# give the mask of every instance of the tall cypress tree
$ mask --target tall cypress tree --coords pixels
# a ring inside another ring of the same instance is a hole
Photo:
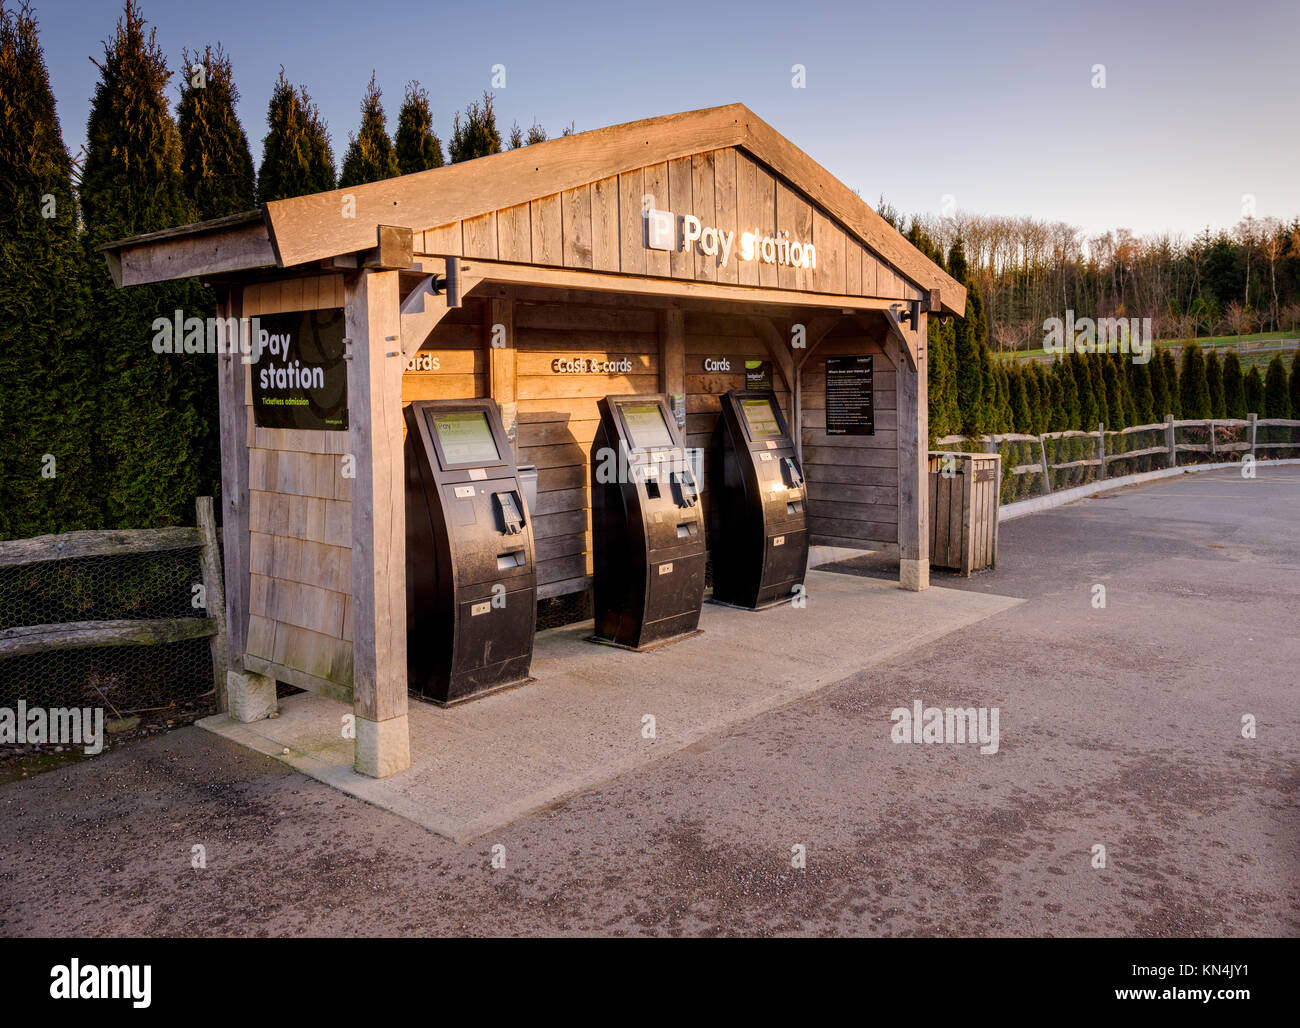
[[[1095,431],[1097,423],[1104,424],[1108,428],[1112,428],[1112,419],[1108,401],[1102,365],[1102,356],[1095,354],[1084,355],[1084,359],[1091,382],[1095,407],[1095,420],[1093,424],[1085,427],[1085,431]]]
[[[1235,351],[1229,350],[1224,358],[1222,376],[1223,384],[1225,417],[1235,419],[1244,419],[1248,412],[1246,406],[1245,385],[1238,357]]]
[[[466,107],[463,123],[460,114],[454,116],[453,133],[450,145],[451,162],[457,163],[501,152],[501,140],[495,119],[493,94],[484,92],[482,104],[476,101]]]
[[[427,91],[414,81],[407,85],[404,101],[400,111],[395,139],[395,148],[399,172],[403,175],[444,166],[444,160],[441,142],[432,129],[432,120]]]
[[[178,111],[178,125],[181,141],[181,169],[186,194],[193,203],[198,217],[205,220],[249,210],[255,206],[254,166],[246,135],[234,110],[239,97],[233,78],[230,59],[219,46],[207,46],[201,54],[183,51],[183,83]]]
[[[1259,373],[1257,366],[1252,366],[1245,378],[1245,402],[1247,413],[1254,413],[1262,417],[1265,404],[1265,395],[1264,382]]]
[[[91,461],[92,417],[96,400],[96,376],[80,341],[86,322],[86,265],[78,234],[71,161],[64,145],[35,18],[27,5],[13,11],[0,4],[0,92],[5,110],[0,122],[0,343],[0,425],[4,425],[5,443],[0,449],[0,538],[12,538],[98,527],[101,520]]]
[[[1014,363],[1005,368],[1008,392],[1008,401],[1011,413],[1011,422],[1007,427],[1008,431],[1016,433],[1028,433],[1032,427],[1025,380],[1020,368]]]
[[[1190,420],[1207,419],[1211,417],[1210,408],[1210,399],[1204,357],[1199,345],[1192,341],[1184,345],[1182,356],[1182,369],[1179,377],[1181,417]]]
[[[328,132],[318,110],[304,89],[293,87],[287,80],[282,67],[268,106],[267,122],[269,131],[263,142],[263,159],[258,175],[258,199],[260,203],[334,189],[336,180],[333,155]]]
[[[1221,364],[1216,352],[1211,350],[1206,358],[1206,378],[1210,407],[1210,418],[1226,418],[1226,402]]]
[[[1129,387],[1133,399],[1135,419],[1133,424],[1151,424],[1155,418],[1153,407],[1151,381],[1147,363],[1129,363]]]
[[[980,434],[983,430],[984,380],[976,321],[982,317],[982,307],[977,289],[969,278],[963,244],[959,236],[951,246],[948,263],[951,275],[968,289],[964,317],[955,323],[953,344],[955,371],[955,389],[961,432],[968,435]]]
[[[107,524],[114,527],[148,527],[192,521],[195,494],[216,491],[221,477],[210,459],[217,451],[215,358],[205,354],[158,354],[152,346],[155,318],[171,320],[176,309],[193,318],[211,313],[203,292],[193,280],[116,291],[94,247],[108,241],[195,221],[194,207],[185,195],[180,163],[180,140],[165,94],[170,72],[152,31],[147,31],[135,0],[128,0],[114,36],[106,45],[87,127],[87,151],[80,189],[88,258],[92,263],[92,354],[101,383],[95,461],[101,473]]]
[[[362,120],[357,134],[351,137],[344,159],[339,184],[340,188],[391,178],[400,174],[397,156],[386,127],[386,119],[381,100],[381,92],[377,86],[374,71],[361,104]]]
[[[1054,398],[1059,390],[1060,397],[1060,411],[1055,417],[1052,427],[1054,431],[1066,431],[1076,429],[1079,423],[1080,413],[1078,388],[1072,367],[1065,361],[1058,358],[1053,367],[1053,378],[1058,382],[1053,391]]]
[[[1280,354],[1275,354],[1268,365],[1264,381],[1264,417],[1286,419],[1291,418],[1291,405],[1286,370]]]
[[[1151,398],[1151,415],[1153,421],[1164,421],[1167,415],[1173,411],[1170,405],[1169,387],[1165,374],[1165,365],[1159,350],[1155,350],[1147,366],[1147,371],[1150,382]]]
[[[1292,417],[1300,420],[1300,350],[1293,356],[1289,380],[1289,391],[1291,402]]]
[[[1107,407],[1108,413],[1107,428],[1111,430],[1119,430],[1130,426],[1126,417],[1124,396],[1122,392],[1121,379],[1115,360],[1109,355],[1099,355],[1104,387],[1107,399]]]
[[[1160,352],[1163,366],[1164,378],[1168,387],[1168,412],[1178,418],[1182,416],[1181,394],[1177,364],[1170,350],[1162,348]]]
[[[1086,357],[1077,352],[1067,355],[1078,396],[1078,412],[1074,430],[1094,431],[1098,422],[1099,413],[1092,378]]]

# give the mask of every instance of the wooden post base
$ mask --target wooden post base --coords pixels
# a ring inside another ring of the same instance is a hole
[[[900,558],[899,581],[902,588],[912,591],[922,591],[929,588],[929,574],[930,564],[928,559],[912,559]]]
[[[275,678],[251,672],[229,670],[227,674],[227,693],[228,713],[233,720],[246,723],[265,719],[278,710]]]
[[[357,773],[376,778],[384,778],[407,770],[410,766],[408,715],[403,714],[386,720],[377,722],[358,716],[355,722],[356,731],[354,769]]]

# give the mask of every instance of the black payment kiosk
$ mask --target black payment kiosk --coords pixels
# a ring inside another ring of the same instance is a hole
[[[733,390],[720,397],[721,411],[712,439],[710,475],[711,500],[710,537],[714,601],[754,609],[784,600],[803,582],[807,564],[806,497],[803,475],[789,432],[773,391]]]
[[[536,579],[532,531],[520,481],[497,405],[490,399],[413,402],[405,410],[407,434],[405,446],[408,625],[407,637],[410,690],[445,706],[528,679],[536,620]]]
[[[591,482],[593,547],[595,640],[642,650],[697,632],[705,578],[705,534],[698,487],[688,461],[681,436],[664,395],[608,396],[599,400],[600,421],[591,452]]]

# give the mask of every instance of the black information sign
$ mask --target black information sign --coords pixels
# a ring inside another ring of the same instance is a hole
[[[348,430],[347,393],[347,367],[344,358],[344,312],[342,308],[262,315],[259,319],[259,357],[252,367],[254,422],[258,427],[342,431]]]
[[[826,357],[825,385],[826,431],[828,435],[874,435],[873,355]]]

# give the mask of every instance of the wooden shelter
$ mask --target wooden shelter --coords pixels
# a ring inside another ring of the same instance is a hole
[[[765,362],[806,467],[812,545],[897,551],[905,588],[928,586],[926,317],[963,314],[965,291],[826,170],[739,104],[589,131],[440,169],[267,204],[264,210],[123,240],[103,248],[119,287],[199,275],[218,291],[222,317],[244,319],[294,311],[341,310],[346,329],[347,432],[258,427],[253,416],[250,365],[236,353],[219,354],[231,715],[252,720],[273,710],[276,679],[351,703],[356,715],[356,769],[379,777],[408,767],[403,404],[418,399],[492,396],[500,405],[520,463],[539,468],[533,523],[541,598],[587,589],[591,570],[588,453],[597,422],[596,400],[605,394],[668,393],[680,410],[689,446],[707,446],[722,391],[744,387],[746,362]],[[828,359],[868,356],[871,425],[847,428],[837,392],[828,426]]]

